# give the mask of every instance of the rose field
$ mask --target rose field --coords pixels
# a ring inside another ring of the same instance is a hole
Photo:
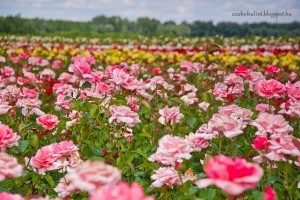
[[[298,37],[231,37],[188,38],[182,37],[150,37],[140,36],[129,38],[79,38],[0,35],[0,200],[53,200],[78,199],[101,200],[174,200],[206,199],[251,200],[300,199],[300,49]]]

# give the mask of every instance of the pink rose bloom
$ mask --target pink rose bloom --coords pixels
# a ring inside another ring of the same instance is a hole
[[[274,189],[270,186],[267,186],[265,189],[264,193],[263,200],[276,200],[276,193]]]
[[[264,150],[267,146],[267,137],[262,136],[258,136],[253,140],[252,145],[252,147],[257,150]]]
[[[300,101],[300,81],[298,81],[294,83],[293,84],[289,82],[286,84],[286,88],[289,99],[290,98],[295,101]]]
[[[287,102],[282,103],[280,107],[282,108],[278,113],[282,114],[286,114],[290,116],[291,117],[300,116],[300,101],[292,102],[294,101],[287,101]]]
[[[258,117],[253,121],[250,124],[258,128],[258,132],[255,133],[258,135],[262,135],[266,136],[267,133],[270,133],[272,138],[272,135],[275,136],[279,134],[284,134],[288,133],[294,129],[287,123],[282,115],[275,115],[263,112],[264,113],[259,113]]]
[[[44,69],[40,74],[40,79],[44,80],[48,80],[53,79],[55,78],[56,74],[52,69]]]
[[[40,174],[44,174],[46,170],[47,171],[55,169],[55,168],[53,165],[54,162],[57,161],[60,156],[60,155],[54,153],[51,145],[47,145],[49,146],[45,146],[38,150],[35,156],[30,159],[30,165],[35,168],[37,169]]]
[[[54,153],[61,156],[69,156],[73,154],[79,150],[79,148],[72,142],[74,141],[60,141],[62,142],[52,144],[51,147],[52,145],[53,153]]]
[[[247,77],[249,75],[250,71],[246,66],[241,65],[237,67],[234,72],[235,74],[240,75],[243,77]]]
[[[188,143],[191,148],[191,152],[198,152],[202,150],[203,148],[207,148],[209,146],[209,142],[205,139],[204,138],[203,134],[198,134],[190,133],[189,135],[185,137]]]
[[[118,124],[123,123],[124,123],[129,127],[134,127],[137,123],[141,123],[140,118],[139,120],[139,115],[131,110],[129,107],[125,106],[110,106],[109,109],[110,114],[109,123],[112,123],[113,121]]]
[[[41,116],[36,119],[37,123],[43,127],[44,129],[51,130],[55,128],[59,123],[58,117],[56,115],[46,114]]]
[[[157,120],[162,124],[165,124],[169,122],[170,122],[171,125],[178,123],[184,116],[184,115],[180,113],[179,107],[174,107],[168,108],[167,106],[164,108],[159,110],[159,114],[162,116]]]
[[[39,93],[32,89],[29,89],[25,87],[23,87],[22,90],[22,95],[24,98],[37,99],[38,99],[39,95]]]
[[[16,178],[21,176],[22,174],[23,166],[18,163],[16,158],[15,158],[4,152],[0,152],[0,182],[8,178]]]
[[[204,172],[207,174],[208,178],[198,180],[196,183],[199,188],[205,188],[210,185],[215,185],[223,190],[230,195],[236,196],[240,194],[249,189],[252,189],[256,187],[257,182],[259,182],[263,175],[263,169],[259,165],[248,163],[245,159],[239,158],[233,158],[227,157],[223,155],[219,155],[212,158],[208,161],[204,167]]]
[[[153,68],[152,71],[153,74],[156,75],[162,73],[162,70],[159,68]]]
[[[152,197],[145,197],[143,189],[137,182],[132,183],[131,187],[127,182],[120,182],[119,184],[111,186],[106,187],[101,190],[101,189],[92,194],[92,196],[88,199],[91,200],[154,200],[154,198]]]
[[[25,198],[24,198],[18,194],[12,194],[5,192],[0,192],[0,199],[3,200],[25,200]]]
[[[159,169],[154,171],[154,173],[151,177],[154,181],[151,185],[152,187],[156,187],[158,188],[164,186],[162,185],[166,185],[170,187],[171,188],[173,188],[173,185],[182,185],[182,183],[180,179],[177,171],[172,167],[160,167]]]
[[[205,111],[207,110],[210,105],[210,104],[206,102],[202,102],[198,104],[199,107]]]
[[[64,177],[65,178],[61,178],[58,184],[54,189],[54,190],[58,195],[58,197],[64,198],[69,196],[74,190],[75,192],[75,189],[70,186],[70,182]]]
[[[90,160],[86,161],[81,165],[69,171],[70,172],[66,175],[66,179],[70,181],[71,188],[72,187],[82,191],[86,191],[91,194],[92,194],[97,190],[106,186],[109,186],[117,184],[121,179],[121,174],[118,168],[115,167],[104,163],[105,162],[95,161],[88,161]]]
[[[259,103],[261,104],[257,104],[255,108],[255,110],[261,112],[265,112],[270,111],[268,112],[273,112],[275,111],[275,107],[271,105],[267,104]]]
[[[119,69],[117,68],[113,70],[110,78],[111,82],[112,82],[117,85],[119,85],[128,90],[132,91],[136,90],[141,89],[144,87],[144,83],[141,81],[137,80],[137,78],[127,73],[122,69]]]
[[[177,162],[178,163],[182,163],[184,158],[185,159],[190,159],[191,157],[191,153],[190,155],[191,150],[189,145],[187,141],[181,137],[169,135],[164,135],[159,141],[159,146],[155,154],[151,155],[148,160],[152,162],[156,162],[161,163],[165,165],[170,165],[175,166]]]
[[[53,60],[52,67],[54,69],[59,69],[61,64],[62,64],[62,61],[60,60],[55,60],[54,62]]]
[[[294,72],[291,72],[290,76],[289,74],[289,78],[292,80],[295,80],[296,79],[298,75]]]
[[[230,104],[232,105],[225,106],[221,106],[217,109],[220,111],[218,113],[220,114],[227,115],[234,118],[238,118],[244,120],[244,121],[252,119],[251,118],[252,114],[253,114],[251,110],[244,108],[242,108],[234,104]]]
[[[211,126],[214,131],[222,132],[227,138],[232,138],[243,133],[242,129],[244,128],[242,122],[238,120],[227,115],[220,114],[216,113],[218,114],[214,114],[210,120],[209,120],[208,125],[210,128]]]
[[[9,148],[14,146],[18,146],[18,140],[21,138],[17,134],[13,132],[13,130],[6,125],[2,124],[0,124],[0,149],[1,151],[5,151],[6,148]]]
[[[284,95],[285,93],[285,88],[283,84],[276,80],[272,79],[265,81],[261,81],[257,83],[256,88],[255,86],[256,91],[259,95],[268,99],[274,98],[278,98]]]
[[[269,74],[277,74],[280,70],[277,66],[273,65],[269,65],[265,70],[266,73]]]
[[[69,69],[69,71],[74,73],[75,75],[80,76],[84,75],[85,74],[90,74],[92,70],[91,69],[90,65],[86,62],[75,61],[74,63],[70,65],[68,69]]]

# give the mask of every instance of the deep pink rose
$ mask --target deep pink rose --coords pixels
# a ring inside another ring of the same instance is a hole
[[[257,182],[259,182],[263,175],[263,169],[258,165],[249,163],[244,159],[238,157],[234,158],[227,157],[223,155],[219,155],[212,158],[208,161],[204,167],[204,171],[208,177],[208,178],[198,180],[196,183],[199,188],[205,188],[210,185],[215,185],[223,190],[230,195],[236,196],[240,194],[249,189],[252,189],[256,187]]]
[[[25,200],[25,198],[24,198],[18,194],[13,194],[5,192],[0,192],[0,199],[3,200]]]
[[[265,188],[264,197],[263,195],[263,200],[276,200],[276,193],[274,189],[270,186],[268,186]]]
[[[257,150],[264,150],[267,146],[267,137],[262,136],[258,136],[253,140],[252,145],[252,147]]]

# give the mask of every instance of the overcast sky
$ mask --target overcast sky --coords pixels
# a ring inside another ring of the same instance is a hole
[[[300,0],[249,0],[211,0],[207,1],[201,0],[0,0],[0,16],[14,15],[20,13],[22,17],[31,18],[38,17],[48,19],[61,19],[79,21],[89,21],[95,16],[100,15],[113,16],[117,15],[132,20],[145,16],[158,19],[163,22],[170,20],[178,22],[186,21],[191,22],[197,20],[218,22],[222,21],[243,22],[259,22],[263,21],[272,22],[291,22],[300,20]],[[246,12],[248,9],[249,13],[254,11],[258,12],[262,11],[275,12],[289,12],[293,16],[283,16],[276,19],[269,16],[250,17],[232,16],[232,12]]]

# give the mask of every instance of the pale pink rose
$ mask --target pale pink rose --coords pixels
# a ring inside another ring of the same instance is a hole
[[[54,108],[57,110],[61,110],[63,108],[68,110],[68,108],[69,110],[72,104],[71,100],[67,100],[65,99],[66,95],[61,94],[59,95],[58,95],[55,103],[56,107]]]
[[[61,178],[58,184],[54,189],[54,190],[58,195],[58,197],[64,198],[69,196],[74,190],[75,192],[75,189],[70,186],[70,182],[64,177],[65,178]]]
[[[218,82],[220,83],[217,83],[215,84],[213,89],[211,91],[216,99],[219,100],[224,100],[221,98],[225,98],[227,97],[229,93],[228,90],[228,86],[226,84],[222,83]]]
[[[294,83],[293,84],[289,82],[286,84],[286,88],[289,99],[290,98],[295,101],[300,101],[300,81],[298,81]]]
[[[198,134],[190,133],[189,135],[185,137],[188,143],[191,148],[191,152],[198,152],[202,150],[203,148],[207,148],[209,146],[209,142],[205,139],[204,138],[203,134]]]
[[[267,186],[265,189],[264,193],[263,200],[276,200],[276,193],[274,189],[270,186]]]
[[[44,129],[51,130],[55,128],[59,123],[58,117],[56,115],[46,114],[41,116],[36,119],[37,123],[43,127]]]
[[[177,136],[168,135],[164,135],[159,141],[159,146],[155,154],[151,155],[148,159],[148,161],[161,163],[165,165],[170,165],[175,166],[177,162],[178,163],[182,163],[184,158],[185,159],[190,159],[191,157],[191,153],[190,155],[191,150],[190,147],[185,139]]]
[[[280,105],[281,109],[282,108],[278,113],[282,114],[286,114],[291,117],[300,116],[300,101],[292,102],[294,101],[287,101]]]
[[[270,138],[272,139],[268,141],[268,148],[269,152],[265,155],[269,160],[280,161],[285,161],[287,160],[283,157],[286,155],[295,156],[300,156],[300,152],[293,142],[293,140],[297,140],[299,143],[299,139],[297,139],[290,135],[282,135],[281,137],[275,138]]]
[[[132,183],[131,187],[127,182],[120,182],[119,184],[111,186],[108,186],[93,193],[89,200],[154,200],[154,198],[152,197],[146,197],[144,194],[143,188],[136,182]]]
[[[110,106],[109,109],[110,114],[109,123],[112,123],[113,121],[118,124],[123,123],[124,123],[129,127],[134,127],[137,123],[141,123],[141,122],[137,113],[133,112],[129,107],[125,106]]]
[[[239,120],[231,117],[227,115],[219,114],[214,114],[210,120],[209,119],[208,126],[210,126],[215,131],[221,132],[228,138],[232,138],[243,133],[242,129],[244,128],[242,123],[243,122]]]
[[[195,86],[187,83],[183,85],[181,85],[181,91],[180,89],[179,95],[181,95],[185,92],[192,92],[196,93],[198,90]]]
[[[180,113],[179,107],[174,107],[168,108],[166,105],[166,107],[159,110],[159,114],[162,116],[157,120],[162,124],[170,123],[172,125],[178,123],[184,116],[184,115]]]
[[[214,138],[218,138],[219,134],[216,130],[215,132],[212,127],[208,126],[208,124],[202,124],[199,129],[195,132],[195,134],[200,135],[206,140],[210,140]]]
[[[215,185],[223,190],[230,195],[236,196],[240,194],[249,189],[252,189],[256,187],[257,182],[259,182],[263,175],[263,169],[258,165],[249,163],[244,159],[238,157],[233,159],[234,158],[227,157],[223,155],[219,155],[214,157],[209,160],[204,167],[204,171],[209,178],[198,180],[196,183],[199,188],[205,188],[210,185]]]
[[[136,90],[141,89],[144,87],[144,83],[141,81],[137,80],[137,78],[127,73],[122,69],[115,68],[112,72],[110,78],[111,82],[112,82],[117,85],[119,85],[128,90],[132,91]]]
[[[262,103],[258,104],[257,104],[255,108],[256,111],[262,112],[266,112],[268,111],[272,113],[275,111],[275,107],[271,105]]]
[[[53,152],[54,153],[61,156],[69,156],[73,154],[79,150],[79,148],[72,142],[74,141],[62,141],[58,143],[54,143],[50,146],[52,146]]]
[[[53,79],[55,78],[56,74],[52,69],[44,69],[40,74],[40,79],[44,80],[48,80]]]
[[[188,94],[181,97],[180,99],[187,105],[191,105],[197,102],[198,102],[198,98],[195,92],[192,92],[188,93]]]
[[[224,106],[220,106],[218,109],[220,114],[227,115],[234,118],[241,119],[244,121],[250,120],[252,115],[253,114],[251,110],[244,108],[242,108],[234,104],[230,104],[232,105]]]
[[[92,70],[91,69],[90,65],[86,62],[75,61],[74,63],[69,66],[68,70],[78,76],[81,76],[85,74],[90,74]]]
[[[294,72],[291,72],[290,76],[289,74],[289,78],[292,80],[295,80],[296,79],[298,75]]]
[[[0,149],[1,151],[5,151],[6,148],[9,148],[14,146],[18,146],[18,140],[21,138],[17,134],[13,132],[13,130],[6,125],[2,124],[0,124]]]
[[[24,198],[18,194],[13,194],[5,192],[0,192],[0,199],[3,200],[25,200],[25,198]]]
[[[18,77],[17,79],[17,83],[20,85],[24,85],[31,84],[36,82],[36,79],[35,74],[34,74],[30,72],[24,72],[24,76],[22,77]]]
[[[132,96],[128,96],[124,99],[126,99],[128,105],[132,105],[138,101],[137,97]]]
[[[258,82],[255,88],[257,93],[261,96],[267,98],[267,99],[276,98],[282,97],[285,93],[285,89],[286,90],[284,85],[278,81],[273,79],[269,79],[271,80],[263,81]]]
[[[29,89],[25,87],[23,87],[22,90],[22,96],[25,98],[38,99],[39,95],[39,93],[32,89]]]
[[[251,125],[255,126],[259,130],[255,133],[258,135],[262,135],[266,136],[267,132],[271,134],[271,137],[273,137],[279,134],[281,135],[282,134],[288,133],[294,129],[287,123],[282,115],[275,115],[264,112],[261,113],[260,112],[258,116],[253,122],[252,120]]]
[[[205,111],[207,110],[210,105],[211,104],[206,102],[202,102],[198,104],[199,107]]]
[[[168,187],[173,188],[174,185],[182,185],[182,183],[179,176],[177,171],[172,167],[160,167],[159,169],[155,170],[153,175],[150,177],[155,181],[150,185],[153,187],[162,187],[163,185],[167,185]]]
[[[105,186],[109,186],[117,184],[121,179],[121,174],[118,168],[112,166],[99,161],[88,161],[90,160],[86,161],[81,165],[71,170],[68,171],[70,172],[66,175],[66,179],[70,181],[70,183],[71,187],[82,191],[85,191],[91,194],[97,190],[104,187]]]
[[[0,152],[0,182],[8,178],[16,178],[21,176],[22,174],[23,166],[18,163],[16,158],[15,158],[4,152]]]
[[[12,107],[12,106],[7,105],[7,103],[1,103],[1,100],[0,103],[0,115],[7,114]]]

